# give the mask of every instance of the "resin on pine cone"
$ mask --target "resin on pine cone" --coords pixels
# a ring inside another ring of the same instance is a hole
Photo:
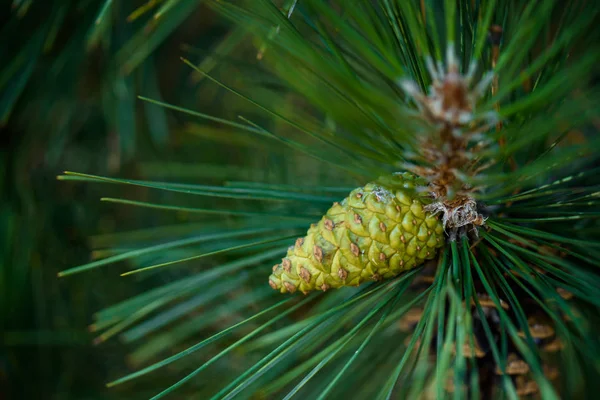
[[[419,195],[416,189],[426,182],[409,173],[403,173],[381,178],[351,192],[349,196],[339,203],[335,203],[317,224],[312,224],[305,237],[297,239],[295,245],[290,247],[282,263],[274,266],[269,281],[271,287],[284,293],[298,290],[305,293],[315,290],[325,290],[347,286],[357,286],[364,282],[390,278],[419,265],[428,259],[432,259],[444,242],[444,231],[442,223],[438,218],[425,210],[427,198]]]

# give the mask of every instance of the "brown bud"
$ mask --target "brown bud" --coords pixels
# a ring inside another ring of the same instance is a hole
[[[296,286],[288,282],[283,282],[284,287],[286,288],[289,293],[294,293],[296,290]]]
[[[351,243],[350,247],[352,252],[354,255],[354,256],[358,257],[360,253],[360,249],[359,248],[356,244],[352,243]]]
[[[528,373],[530,369],[528,364],[523,360],[519,358],[515,353],[509,354],[505,369],[507,375],[523,375]],[[495,373],[498,375],[503,375],[499,367],[497,365]]]
[[[557,291],[558,293],[563,299],[568,300],[572,299],[574,297],[573,293],[570,292],[562,288],[557,288]]]
[[[306,268],[302,267],[300,269],[299,275],[305,282],[309,282],[311,278],[311,274],[310,273]]]
[[[551,353],[556,352],[564,348],[564,344],[557,338],[556,337],[553,341],[545,345],[544,344],[543,350],[546,352]]]
[[[329,219],[325,219],[324,221],[324,225],[327,230],[331,231],[333,230],[335,225],[333,221]]]
[[[313,254],[316,260],[320,263],[323,261],[323,252],[322,248],[316,245],[313,248]]]
[[[282,265],[284,270],[288,273],[292,272],[291,271],[291,262],[289,259],[285,258],[282,261]]]

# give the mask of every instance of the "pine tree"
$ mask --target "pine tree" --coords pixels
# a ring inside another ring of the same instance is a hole
[[[158,190],[204,205],[105,198],[114,203],[203,216],[202,224],[150,230],[118,237],[136,248],[62,272],[63,277],[127,259],[135,264],[122,275],[159,273],[162,268],[189,261],[204,268],[101,311],[94,325],[107,338],[119,333],[127,342],[149,337],[132,358],[140,366],[167,349],[175,354],[110,383],[112,387],[145,376],[157,375],[193,354],[203,361],[153,398],[162,397],[195,382],[194,396],[202,398],[327,398],[515,398],[531,396],[546,398],[594,398],[600,346],[594,330],[600,304],[598,199],[597,72],[598,6],[588,1],[479,2],[475,1],[356,1],[294,0],[276,4],[269,0],[213,1],[208,2],[251,40],[257,50],[223,54],[218,71],[208,73],[185,58],[183,62],[205,79],[203,84],[215,84],[248,103],[229,103],[225,114],[240,114],[236,121],[145,98],[147,102],[204,119],[203,137],[227,132],[227,145],[273,155],[273,163],[249,162],[253,177],[265,172],[263,180],[226,182],[222,185],[129,180],[67,172],[61,179],[124,184]],[[403,244],[428,217],[443,243],[413,250],[430,253],[411,263],[409,249],[367,227],[397,226]],[[371,258],[372,247],[385,257],[384,244],[410,267],[378,273]],[[415,175],[423,184],[397,191],[375,181],[398,173]],[[403,199],[418,205],[422,218],[404,226],[398,218]],[[204,312],[177,324],[179,317],[201,306]],[[356,273],[358,288],[345,284],[349,273]],[[187,348],[185,344],[199,332],[205,337]],[[160,236],[165,241],[144,246],[144,240]],[[168,323],[171,329],[156,333]]]

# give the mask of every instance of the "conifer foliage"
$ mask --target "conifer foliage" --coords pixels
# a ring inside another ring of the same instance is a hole
[[[185,207],[123,199],[106,199],[116,203],[206,215],[206,224],[195,235],[140,248],[62,272],[67,275],[164,250],[161,262],[141,261],[124,275],[154,271],[178,263],[211,258],[215,266],[151,290],[100,313],[96,326],[139,338],[159,328],[157,317],[173,322],[181,309],[217,304],[229,287],[236,288],[219,312],[248,316],[211,334],[198,325],[201,341],[111,383],[116,386],[150,374],[215,344],[220,351],[203,353],[197,366],[155,396],[160,398],[196,381],[202,398],[388,398],[591,398],[597,383],[590,378],[599,374],[600,342],[594,329],[600,307],[600,226],[598,220],[599,113],[597,75],[600,7],[589,1],[454,1],[216,0],[208,2],[256,47],[242,65],[235,54],[220,54],[224,68],[233,65],[244,72],[235,76],[209,74],[186,59],[182,61],[205,78],[204,84],[215,84],[249,103],[237,122],[163,104],[247,135],[277,155],[284,143],[290,150],[277,166],[291,171],[284,181],[230,181],[221,186],[126,180],[68,173],[62,179],[135,185],[190,197],[230,199],[223,207]],[[222,240],[195,253],[178,253],[179,246]],[[392,176],[402,191],[374,181],[380,176]],[[222,361],[232,364],[241,351],[241,368],[223,368]],[[154,312],[154,323],[140,322]]]

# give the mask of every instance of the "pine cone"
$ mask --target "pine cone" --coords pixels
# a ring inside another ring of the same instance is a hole
[[[492,398],[503,391],[502,380],[503,373],[497,364],[490,349],[491,345],[484,331],[482,320],[475,307],[475,302],[471,301],[470,311],[473,323],[474,347],[469,343],[462,343],[462,354],[466,357],[476,357],[480,388],[482,398]],[[529,330],[532,337],[539,349],[544,373],[552,383],[559,377],[558,358],[554,355],[563,349],[564,345],[556,335],[552,323],[537,304],[517,287],[512,288],[523,300],[524,311],[528,317],[527,321]],[[505,373],[513,380],[518,397],[527,398],[539,395],[539,388],[531,373],[530,367],[524,359],[512,341],[508,342],[508,356],[505,362]],[[491,327],[492,335],[495,339],[497,348],[501,348],[500,340],[502,328],[496,305],[486,293],[477,292],[477,299],[483,310],[487,324]],[[399,321],[399,329],[403,332],[412,332],[422,317],[423,311],[422,307],[415,307],[405,314]],[[434,279],[434,269],[426,269],[413,282],[413,289],[420,291],[431,284]],[[443,384],[447,392],[452,393],[457,390],[452,373]],[[501,307],[515,320],[509,305],[503,299],[498,298]],[[430,354],[434,363],[435,361],[437,338],[431,344]],[[572,294],[560,288],[557,292],[566,300],[572,299]],[[464,398],[469,388],[467,379],[459,389]],[[479,290],[485,290],[477,279],[474,286]],[[411,341],[411,335],[405,339],[405,346]],[[519,337],[525,337],[525,332],[519,331]],[[455,344],[452,352],[456,351]]]
[[[304,238],[298,238],[281,263],[274,266],[269,281],[272,288],[292,293],[298,290],[305,293],[315,290],[324,290],[346,286],[357,286],[364,282],[394,277],[400,273],[415,267],[434,257],[438,248],[444,243],[444,228],[438,218],[423,210],[427,199],[418,195],[416,189],[426,182],[407,172],[379,179],[353,191],[340,203],[334,203],[318,224],[312,224]]]

